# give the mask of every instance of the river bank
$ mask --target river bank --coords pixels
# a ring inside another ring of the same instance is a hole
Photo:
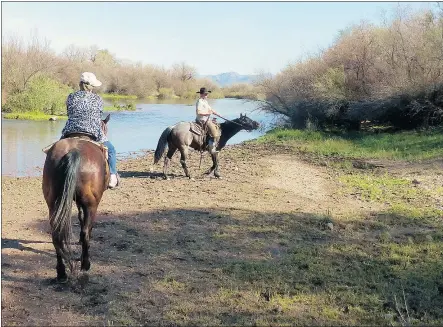
[[[330,156],[303,147],[306,142],[294,141],[279,144],[262,140],[229,146],[220,153],[221,179],[213,179],[200,174],[210,166],[210,158],[206,155],[199,171],[199,153],[191,152],[189,165],[195,177],[194,182],[184,178],[178,155],[174,156],[171,166],[172,179],[166,182],[160,177],[161,165],[152,166],[152,152],[117,163],[123,180],[121,188],[105,192],[93,232],[91,247],[92,268],[87,278],[81,273],[66,286],[51,283],[55,273],[55,257],[48,229],[47,208],[41,195],[41,177],[2,178],[2,292],[3,324],[104,325],[164,324],[252,325],[289,324],[296,319],[302,325],[377,324],[397,324],[407,317],[409,323],[441,324],[443,294],[441,280],[443,245],[442,213],[443,205],[442,158],[413,161]],[[74,234],[78,235],[78,225],[74,219]],[[38,304],[40,299],[48,302],[43,308]],[[406,304],[410,316],[403,316]]]

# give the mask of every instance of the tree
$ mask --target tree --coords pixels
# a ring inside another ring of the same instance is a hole
[[[184,82],[188,80],[194,79],[196,74],[196,70],[195,68],[191,66],[186,64],[185,62],[181,62],[181,63],[174,64],[172,67],[172,75],[176,78]]]

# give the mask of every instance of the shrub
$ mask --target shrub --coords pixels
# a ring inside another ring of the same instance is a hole
[[[73,90],[67,86],[62,84],[51,78],[44,75],[37,75],[30,79],[26,85],[23,91],[15,93],[9,96],[2,110],[6,112],[38,112],[53,115],[66,114],[66,98]]]
[[[171,88],[160,88],[158,92],[159,93],[158,96],[159,99],[170,99],[174,97],[174,90]]]
[[[400,12],[392,21],[379,26],[363,23],[353,26],[342,32],[331,46],[317,55],[288,66],[274,77],[264,76],[257,84],[266,96],[261,107],[264,111],[286,116],[294,128],[319,127],[335,126],[358,129],[362,121],[391,126],[400,129],[435,126],[443,123],[443,40],[441,33],[443,26],[443,10],[439,14],[430,10],[423,12],[405,15]]]

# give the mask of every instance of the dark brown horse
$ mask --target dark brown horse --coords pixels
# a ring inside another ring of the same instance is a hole
[[[109,167],[103,149],[99,146],[87,140],[92,137],[85,134],[78,133],[69,135],[55,143],[48,152],[44,166],[42,189],[49,211],[49,217],[53,244],[55,248],[57,257],[57,281],[66,283],[67,277],[64,260],[69,266],[72,273],[73,267],[71,256],[71,212],[73,200],[76,204],[78,209],[78,218],[80,222],[80,240],[82,244],[81,269],[86,271],[90,269],[89,250],[89,245],[93,223],[96,217],[97,209],[103,194],[107,188],[110,176]],[[107,134],[107,126],[110,116],[108,115],[102,122],[102,128]]]
[[[170,160],[178,148],[181,154],[180,161],[187,177],[192,178],[186,163],[189,147],[196,150],[207,149],[207,144],[208,136],[204,139],[199,135],[191,131],[191,123],[187,122],[181,122],[169,127],[164,130],[159,140],[155,153],[154,164],[158,163],[168,146],[169,148],[165,158],[163,173],[166,180]],[[224,148],[228,140],[242,130],[250,131],[259,128],[259,123],[246,116],[241,114],[239,118],[229,121],[220,124],[220,139],[216,149],[219,151]],[[213,163],[212,167],[207,172],[208,175],[214,172],[215,177],[221,177],[218,168],[218,153],[211,154]]]

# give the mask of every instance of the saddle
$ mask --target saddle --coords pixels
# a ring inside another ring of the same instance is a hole
[[[191,121],[193,122],[190,122],[190,131],[195,134],[198,135],[205,135],[208,133],[208,129],[206,124],[202,122],[195,121]],[[212,122],[216,127],[219,133],[220,127],[220,126],[218,122],[213,117]]]
[[[50,149],[58,142],[63,139],[69,138],[76,139],[80,139],[87,142],[94,144],[99,147],[103,154],[107,163],[108,163],[108,148],[103,144],[95,141],[95,137],[91,134],[87,133],[80,132],[76,133],[70,133],[62,137],[60,140],[53,143],[49,145],[42,149],[42,150],[46,155]]]
[[[198,140],[200,144],[200,151],[204,151],[206,148],[207,150],[209,134],[208,133],[208,128],[206,124],[202,122],[196,121],[192,121],[194,122],[190,122],[190,131],[195,134],[198,135]],[[220,134],[220,126],[217,122],[215,118],[214,119],[213,117],[212,122],[215,126],[217,129],[217,133]]]

